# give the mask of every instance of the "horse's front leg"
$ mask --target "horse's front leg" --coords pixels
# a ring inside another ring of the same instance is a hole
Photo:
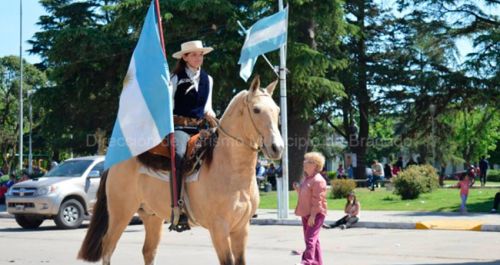
[[[246,263],[245,253],[248,235],[249,225],[247,222],[244,226],[236,230],[231,232],[230,235],[232,251],[235,261],[235,265],[245,265]]]
[[[209,229],[212,241],[218,257],[220,265],[235,265],[233,256],[231,248],[231,240],[229,230],[229,224],[225,221],[221,220],[217,222]]]
[[[155,215],[147,215],[146,213],[140,212],[140,215],[145,227],[146,233],[145,240],[142,252],[143,252],[144,262],[145,265],[154,265],[158,246],[160,242],[161,238],[162,231],[163,225],[163,219]]]

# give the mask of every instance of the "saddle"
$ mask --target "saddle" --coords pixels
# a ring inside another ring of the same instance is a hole
[[[210,165],[212,158],[213,150],[217,142],[218,136],[215,128],[210,128],[212,129],[202,130],[197,134],[190,138],[188,145],[186,154],[184,160],[182,171],[184,176],[189,176],[196,172],[201,168],[202,162]]]
[[[207,124],[208,129],[201,129],[200,132],[192,136],[188,142],[186,152],[182,169],[176,169],[182,171],[184,176],[191,174],[200,168],[203,161],[210,164],[212,157],[212,152],[218,138],[215,127],[217,122],[214,118],[206,117],[199,125]],[[144,153],[138,156],[139,161],[146,166],[154,170],[166,170],[170,171],[171,168],[170,163],[171,154],[170,153],[170,145],[168,139],[164,138],[161,143]],[[191,124],[185,124],[189,126]]]
[[[190,127],[207,128],[215,128],[217,125],[217,120],[210,116],[206,116],[202,119],[197,119],[193,118],[174,115],[174,125],[182,127]],[[162,142],[148,151],[150,154],[162,156],[167,158],[171,158],[170,151],[170,146],[166,137]],[[194,147],[196,144],[200,135],[200,134],[207,135],[203,131],[205,130],[201,128],[200,133],[192,135],[188,143],[186,157],[190,157],[195,150]]]

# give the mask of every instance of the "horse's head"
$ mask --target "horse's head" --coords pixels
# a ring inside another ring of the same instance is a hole
[[[274,101],[272,97],[272,94],[279,80],[274,81],[265,88],[260,88],[260,79],[257,75],[253,80],[249,89],[244,103],[248,111],[249,118],[252,126],[262,141],[261,148],[265,156],[270,159],[280,159],[284,148],[284,143],[278,128],[279,116],[280,109]]]

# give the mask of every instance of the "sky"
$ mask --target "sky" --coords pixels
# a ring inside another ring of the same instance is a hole
[[[32,47],[26,42],[33,37],[34,33],[40,30],[39,26],[36,23],[41,15],[47,14],[41,5],[38,0],[0,0],[0,57],[11,55],[19,55],[19,46],[20,38],[19,34],[20,30],[19,24],[20,13],[20,1],[22,1],[23,7],[23,57],[30,63],[37,63],[41,61],[40,57],[35,55],[28,55],[30,54],[26,51]],[[459,60],[462,61],[464,56],[473,50],[470,40],[466,39],[457,40],[457,44],[460,54]],[[394,0],[378,0],[386,4],[391,4]]]
[[[20,40],[20,0],[0,0],[0,57],[11,55],[19,56]],[[28,55],[30,54],[26,51],[32,47],[26,42],[33,37],[34,33],[40,30],[39,26],[36,24],[40,16],[46,14],[45,10],[43,8],[38,2],[38,0],[22,0],[23,10],[23,32],[22,36],[23,42],[23,58],[30,63],[37,63],[41,61],[40,56]]]

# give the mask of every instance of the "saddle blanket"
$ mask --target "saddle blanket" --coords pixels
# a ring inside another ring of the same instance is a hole
[[[170,181],[170,171],[155,170],[148,168],[142,165],[139,169],[139,173],[143,174],[159,179],[163,181],[168,182]],[[191,175],[184,178],[186,183],[187,182],[194,182],[198,181],[199,174],[199,170],[197,171],[196,171]]]

